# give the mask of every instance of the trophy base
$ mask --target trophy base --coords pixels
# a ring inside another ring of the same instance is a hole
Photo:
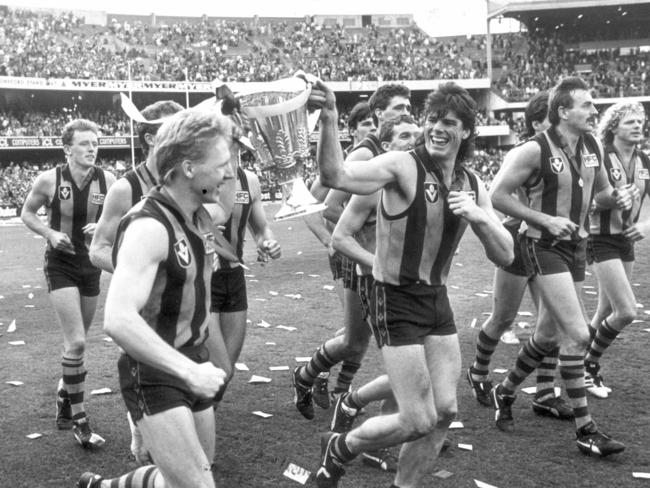
[[[326,207],[326,205],[322,203],[319,203],[304,205],[297,207],[293,207],[285,203],[284,203],[280,209],[273,218],[275,222],[287,220],[298,217],[301,217],[306,215],[323,211]]]

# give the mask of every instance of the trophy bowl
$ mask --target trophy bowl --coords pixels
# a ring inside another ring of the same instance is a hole
[[[237,93],[242,116],[250,130],[249,139],[256,151],[261,171],[271,171],[277,178],[282,192],[282,202],[281,207],[274,217],[275,221],[285,220],[321,211],[326,207],[311,195],[303,180],[305,164],[310,158],[309,136],[317,119],[317,113],[310,118],[307,108],[307,102],[310,92],[310,85],[302,78],[294,77],[267,83],[256,83],[256,91]],[[257,89],[262,85],[262,90]]]

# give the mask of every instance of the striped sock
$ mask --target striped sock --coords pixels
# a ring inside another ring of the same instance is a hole
[[[475,380],[485,379],[489,373],[489,365],[493,354],[498,344],[498,338],[494,339],[490,337],[482,330],[481,330],[478,335],[476,347],[476,355],[475,360],[470,369],[470,373]]]
[[[559,353],[559,347],[556,347],[546,355],[537,369],[537,388],[535,398],[541,401],[545,400],[549,398],[554,398],[555,394],[554,389],[554,377],[557,366]]]
[[[521,349],[519,353],[515,364],[515,368],[510,370],[508,375],[502,384],[503,388],[503,393],[507,395],[514,395],[517,388],[539,365],[548,353],[548,351],[543,349],[540,345],[535,342],[533,337],[531,336]]]
[[[592,363],[598,363],[604,351],[610,346],[620,332],[611,327],[605,319],[598,328],[594,338],[591,340],[585,359],[585,361]]]
[[[73,420],[77,421],[85,419],[86,415],[84,407],[84,396],[86,371],[84,367],[84,361],[83,356],[76,358],[63,355],[62,360],[62,367],[63,373],[62,377],[64,390],[67,392],[70,402]]]
[[[340,371],[337,377],[336,385],[334,391],[336,393],[341,392],[345,392],[349,391],[352,382],[355,375],[361,366],[361,363],[347,360],[343,360]]]
[[[357,410],[364,408],[368,403],[363,401],[360,397],[358,388],[357,390],[353,390],[350,394],[346,396],[343,402],[347,407],[353,408]]]
[[[348,447],[346,443],[346,439],[347,433],[339,434],[332,444],[332,455],[342,464],[346,464],[353,460],[357,455],[351,452]]]
[[[560,373],[565,385],[569,402],[573,410],[575,418],[576,429],[579,429],[591,421],[591,417],[588,410],[584,376],[584,357],[579,355],[566,355],[560,354],[559,358],[560,368]]]
[[[165,486],[164,479],[160,473],[159,469],[153,465],[149,465],[138,468],[129,473],[123,475],[117,478],[103,480],[99,486],[99,488],[160,488]]]
[[[331,359],[325,349],[325,345],[323,343],[314,354],[307,365],[299,370],[299,374],[302,386],[311,387],[319,373],[329,371],[338,362]]]

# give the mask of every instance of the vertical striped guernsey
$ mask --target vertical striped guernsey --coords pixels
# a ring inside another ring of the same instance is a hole
[[[133,220],[142,217],[150,217],[160,222],[165,228],[169,238],[167,259],[159,264],[151,291],[146,303],[140,312],[141,316],[164,341],[177,349],[201,344],[206,340],[208,332],[210,297],[210,281],[214,251],[205,242],[212,238],[212,223],[208,213],[202,206],[195,214],[194,223],[186,220],[182,212],[173,200],[159,190],[155,189],[149,193],[147,198],[127,213],[119,225],[113,250],[113,264],[117,264],[117,252],[122,241],[124,231]]]
[[[614,146],[609,144],[605,149],[605,157],[604,164],[610,184],[617,188],[633,183],[640,190],[640,197],[636,198],[631,209],[624,211],[617,208],[597,210],[590,216],[590,234],[601,235],[610,235],[621,234],[625,229],[638,221],[643,201],[650,188],[650,159],[641,150],[635,150],[628,169],[626,170]]]
[[[107,188],[105,175],[103,170],[97,167],[92,168],[92,176],[82,189],[78,188],[71,175],[69,163],[55,168],[55,191],[48,210],[48,220],[50,228],[69,235],[77,255],[88,255],[90,242],[93,236],[83,234],[83,227],[89,223],[96,223],[101,215]],[[51,249],[48,242],[48,251]]]
[[[396,215],[389,215],[383,205],[383,190],[377,214],[377,247],[374,260],[373,275],[376,280],[395,285],[401,285],[417,283],[428,285],[444,285],[449,271],[454,253],[467,226],[467,221],[454,215],[450,210],[447,203],[447,197],[450,190],[474,192],[475,198],[478,197],[478,184],[476,176],[459,164],[455,168],[452,184],[449,189],[445,186],[441,170],[430,158],[423,144],[418,146],[409,152],[417,171],[416,193],[413,201],[405,211]]]
[[[154,176],[144,162],[124,174],[124,176],[131,188],[132,198],[132,202],[131,206],[135,206],[138,202],[146,196],[150,189],[156,186],[157,182]]]
[[[223,235],[230,243],[236,251],[239,262],[242,262],[244,241],[247,224],[251,209],[252,198],[250,192],[249,183],[245,172],[241,167],[237,167],[237,182],[234,206],[230,217],[224,226]],[[239,266],[238,263],[226,260],[221,256],[219,256],[219,268],[221,269]]]
[[[584,134],[577,142],[575,158],[569,157],[555,130],[552,127],[532,138],[541,148],[540,170],[537,179],[525,189],[530,208],[548,215],[565,217],[579,226],[578,230],[563,240],[577,240],[587,237],[586,221],[593,195],[596,177],[602,163],[602,157],[595,138],[590,134]],[[555,239],[546,229],[537,227],[529,222],[526,235],[533,238],[551,241]]]

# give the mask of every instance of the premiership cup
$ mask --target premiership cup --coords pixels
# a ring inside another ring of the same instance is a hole
[[[310,150],[309,137],[317,119],[317,113],[310,118],[307,108],[307,102],[310,92],[310,84],[301,78],[295,77],[267,83],[256,83],[257,88],[263,84],[263,91],[239,92],[236,97],[239,101],[241,113],[250,131],[250,141],[256,150],[262,171],[269,171],[278,179],[282,193],[282,206],[274,217],[275,222],[322,211],[326,206],[320,203],[310,193],[303,180],[304,163],[310,159]]]

